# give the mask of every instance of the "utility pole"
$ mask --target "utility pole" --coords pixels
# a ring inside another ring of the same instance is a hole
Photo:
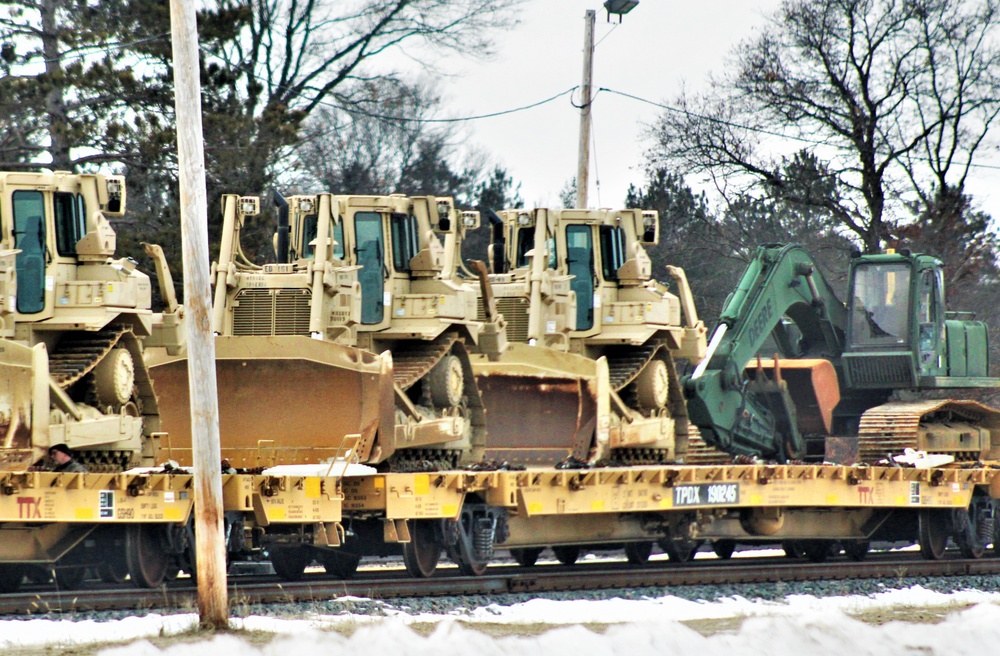
[[[591,87],[593,67],[594,35],[596,12],[588,9],[585,14],[583,77],[581,88],[581,108],[578,157],[576,207],[583,209],[587,208],[588,197],[589,172],[591,96]]]
[[[228,628],[228,606],[225,543],[224,538],[220,446],[214,340],[211,330],[211,313],[207,219],[207,199],[201,109],[198,40],[194,0],[170,0],[176,122],[178,149],[188,372],[194,472],[196,559],[199,614],[201,625],[219,629]]]

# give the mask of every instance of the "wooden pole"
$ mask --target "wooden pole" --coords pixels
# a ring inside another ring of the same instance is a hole
[[[220,446],[214,340],[211,330],[211,312],[207,218],[207,197],[202,132],[198,41],[194,0],[170,0],[172,46],[173,50],[176,124],[178,148],[188,370],[193,448],[196,551],[199,614],[202,625],[219,629],[228,627],[228,609],[225,544],[224,540]]]
[[[596,14],[595,10],[586,10],[585,18],[583,76],[581,88],[581,112],[579,137],[576,208],[586,209],[588,201],[590,133],[591,95],[594,43],[594,33]]]

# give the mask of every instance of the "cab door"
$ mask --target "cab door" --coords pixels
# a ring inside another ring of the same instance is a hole
[[[358,273],[358,279],[361,289],[361,323],[365,325],[380,324],[384,319],[385,267],[384,263],[385,245],[382,216],[379,212],[357,212],[354,217],[356,263],[361,267]]]
[[[570,286],[576,295],[577,319],[576,330],[590,330],[594,325],[594,247],[592,234],[590,226],[584,225],[571,225],[566,227],[566,241],[567,245],[566,262],[568,274],[573,276]]]
[[[29,190],[18,190],[13,192],[12,197],[15,248],[22,251],[16,255],[17,297],[17,311],[22,314],[35,314],[45,309],[46,248],[45,209],[44,196],[42,192]]]

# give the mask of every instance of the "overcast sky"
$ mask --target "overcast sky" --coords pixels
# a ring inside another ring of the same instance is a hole
[[[537,0],[524,5],[521,24],[496,43],[497,56],[490,62],[461,62],[452,69],[459,74],[441,84],[451,116],[478,115],[530,105],[581,84],[585,10],[597,10],[593,84],[656,102],[673,100],[683,85],[693,89],[703,84],[709,71],[721,71],[730,48],[763,22],[763,15],[780,4],[777,0],[644,0],[617,25],[607,21],[602,0]],[[560,190],[575,176],[578,153],[579,113],[568,94],[542,106],[494,118],[473,121],[464,129],[469,141],[488,151],[521,185],[521,196],[528,206],[558,206]],[[644,180],[642,126],[654,120],[660,110],[649,104],[605,92],[594,100],[589,202],[592,207],[622,207],[629,183],[641,185]],[[578,90],[571,99],[579,104]]]
[[[672,102],[684,86],[693,91],[703,87],[710,72],[723,73],[732,47],[762,27],[765,17],[780,6],[780,0],[644,0],[618,24],[608,22],[601,0],[531,0],[521,12],[522,23],[498,40],[496,57],[489,62],[462,60],[449,61],[454,76],[441,83],[449,116],[472,116],[513,109],[536,103],[581,84],[585,10],[597,10],[593,84],[655,102]],[[527,206],[559,206],[559,193],[575,175],[578,152],[579,114],[567,94],[541,106],[493,118],[464,123],[465,144],[479,145],[521,183],[521,195]],[[642,140],[643,127],[654,121],[661,110],[652,105],[604,91],[594,101],[589,197],[590,207],[622,207],[629,184],[644,184],[643,156],[648,144]],[[998,171],[977,168],[966,186],[981,208],[1000,217],[1000,190],[995,183]],[[998,166],[1000,159],[994,150],[980,153],[980,162]],[[789,141],[787,152],[794,152],[800,145]],[[572,99],[579,104],[578,90]]]

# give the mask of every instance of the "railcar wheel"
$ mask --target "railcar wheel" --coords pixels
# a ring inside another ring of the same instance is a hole
[[[625,544],[624,550],[627,561],[631,564],[635,564],[639,565],[647,563],[652,552],[653,544],[651,541],[646,541],[642,542],[635,542]]]
[[[530,567],[535,565],[539,556],[542,552],[544,548],[536,547],[529,548],[514,548],[510,550],[511,555],[517,564],[523,567]]]
[[[440,408],[451,408],[458,407],[461,403],[464,390],[464,374],[461,360],[453,354],[448,354],[441,359],[432,369],[426,378],[430,388],[431,399],[434,406]]]
[[[0,566],[0,593],[13,593],[19,590],[25,576],[25,566],[18,564],[4,564]]]
[[[974,495],[970,505],[968,509],[953,509],[952,522],[955,540],[964,559],[979,559],[984,555],[995,531],[995,521],[993,504],[992,500],[984,496]]]
[[[866,540],[857,540],[853,541],[846,541],[842,543],[842,547],[845,554],[849,559],[858,562],[863,561],[866,557],[870,549],[870,541]]]
[[[805,555],[801,542],[793,540],[784,540],[781,544],[783,550],[786,558],[793,559],[799,559],[804,557]]]
[[[156,588],[162,583],[173,561],[172,557],[167,553],[161,526],[153,524],[131,524],[126,527],[126,539],[125,543],[127,566],[130,576],[135,586],[143,588]]]
[[[735,551],[736,543],[734,540],[728,540],[725,539],[721,540],[716,540],[712,542],[712,547],[713,551],[718,558],[725,560],[730,559]]]
[[[99,565],[96,572],[100,580],[106,583],[110,583],[119,584],[125,581],[129,573],[128,566],[124,553],[111,553],[108,558]]]
[[[482,576],[486,571],[489,565],[489,561],[466,557],[462,549],[457,548],[449,549],[449,556],[457,565],[461,574],[468,576]]]
[[[73,567],[60,567],[55,570],[55,581],[58,589],[63,590],[76,590],[82,587],[86,577],[87,569],[85,566],[75,566]]]
[[[359,555],[351,553],[345,553],[337,551],[324,551],[319,554],[319,559],[325,570],[329,574],[335,576],[340,579],[349,579],[354,576],[360,564],[361,558]]]
[[[683,540],[669,539],[670,538],[659,541],[661,549],[667,554],[669,562],[676,563],[686,563],[693,559],[701,544],[700,540],[691,540],[687,539]]]
[[[945,510],[926,509],[918,512],[918,541],[921,554],[925,559],[934,560],[942,559],[945,555],[950,532],[949,511]]]
[[[568,565],[572,565],[576,563],[581,553],[581,549],[577,546],[559,546],[551,548],[556,558],[561,564]]]
[[[828,540],[805,540],[801,542],[801,548],[806,558],[813,563],[821,563],[826,562],[831,554],[833,543]]]
[[[285,581],[297,581],[301,579],[305,569],[313,560],[311,551],[307,547],[297,546],[293,547],[273,547],[269,549],[270,561],[278,577]]]
[[[431,576],[435,571],[442,552],[442,546],[438,538],[435,524],[436,520],[413,520],[410,529],[411,542],[403,544],[403,555],[404,563],[409,574],[417,578],[426,578]]]

